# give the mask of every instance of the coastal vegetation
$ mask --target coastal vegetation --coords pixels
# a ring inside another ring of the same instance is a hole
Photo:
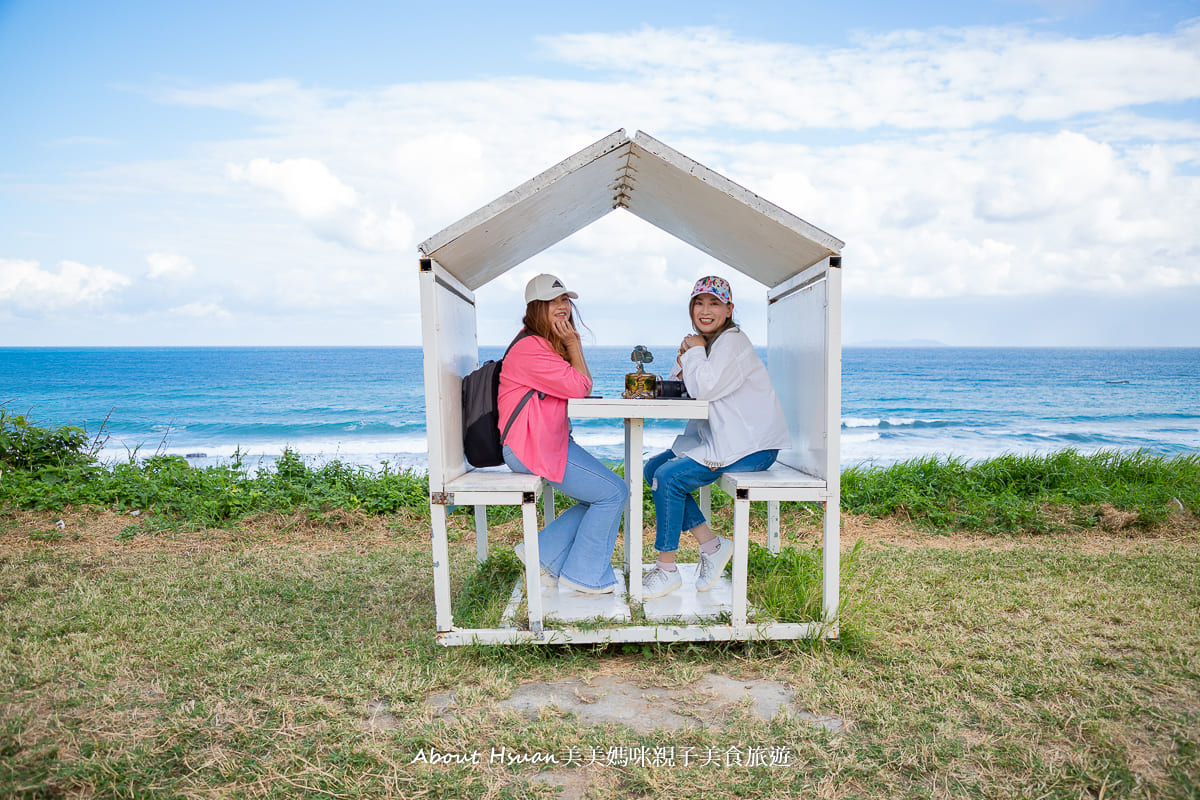
[[[412,472],[307,462],[287,452],[274,469],[250,474],[239,462],[196,470],[178,457],[152,455],[110,465],[96,461],[95,437],[75,428],[45,428],[0,409],[0,797],[304,797],[557,798],[586,797],[1193,798],[1200,796],[1200,468],[1196,458],[1114,453],[1013,456],[970,464],[941,458],[843,471],[843,634],[833,641],[717,644],[440,648],[435,644],[426,484]],[[563,711],[527,713],[504,703],[531,681],[623,679],[651,696],[694,687],[710,674],[741,682],[774,681],[791,688],[797,713],[760,719],[746,700],[710,717],[678,730],[584,723]],[[493,556],[477,569],[469,513],[452,515],[451,575],[461,614],[487,617],[517,570],[507,546],[519,536],[520,520],[491,508]],[[782,557],[753,549],[757,583],[813,582],[820,509],[795,503],[784,508]],[[729,529],[730,501],[714,491],[716,527]],[[751,538],[763,542],[765,519],[755,517]],[[684,767],[683,752],[710,758]],[[772,757],[751,764],[752,749]]]
[[[193,469],[182,456],[156,454],[108,464],[98,462],[99,440],[77,427],[42,427],[0,408],[0,508],[51,511],[68,507],[105,507],[119,513],[153,514],[156,526],[201,528],[235,523],[258,514],[302,512],[316,519],[342,510],[384,516],[405,510],[418,514],[428,511],[428,482],[424,475],[383,465],[378,470],[334,461],[312,466],[294,451],[286,450],[271,469],[248,472],[239,453],[226,464]],[[1007,455],[971,464],[956,458],[926,457],[887,466],[856,466],[842,471],[842,513],[898,518],[933,531],[969,530],[996,534],[1043,533],[1072,528],[1153,528],[1169,519],[1173,512],[1200,513],[1200,455],[1160,456],[1141,451],[1081,453],[1070,449],[1047,454]],[[800,504],[784,504],[784,511],[804,518],[820,511]],[[489,519],[504,521],[518,514],[514,508],[489,508]],[[714,489],[714,510],[727,510],[730,499]],[[653,520],[653,504],[648,494],[644,497],[646,520]]]
[[[1168,520],[1173,512],[1200,511],[1200,455],[1160,456],[1141,451],[1104,451],[1086,454],[1069,449],[1046,454],[1008,455],[973,463],[953,458],[920,458],[881,468],[853,467],[842,472],[842,510],[877,517],[893,516],[913,521],[930,530],[970,530],[991,533],[1046,533],[1067,528],[1152,528]]]

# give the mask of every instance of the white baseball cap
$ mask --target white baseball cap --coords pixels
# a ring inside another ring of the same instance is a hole
[[[564,294],[573,299],[577,299],[579,294],[568,290],[559,278],[550,274],[539,274],[529,281],[525,289],[525,300],[527,304],[533,300],[548,301],[553,300]]]

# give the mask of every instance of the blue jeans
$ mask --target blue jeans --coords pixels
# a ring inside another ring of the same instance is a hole
[[[575,442],[569,438],[566,469],[561,483],[549,482],[551,486],[577,501],[539,532],[539,560],[552,576],[563,576],[581,586],[598,589],[614,585],[617,580],[611,561],[617,538],[620,519],[628,498],[628,489],[625,481]],[[510,447],[504,446],[503,451],[505,462],[514,472],[532,473],[513,453]]]
[[[712,469],[685,456],[679,456],[669,450],[653,457],[645,463],[643,474],[650,487],[654,500],[656,519],[656,535],[655,548],[660,553],[677,551],[682,531],[691,530],[707,521],[692,495],[695,490],[715,482],[725,472],[742,472],[768,469],[776,460],[779,450],[765,450],[752,453],[725,467]]]

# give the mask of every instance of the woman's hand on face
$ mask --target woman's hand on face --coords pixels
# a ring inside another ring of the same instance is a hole
[[[579,347],[581,343],[580,336],[568,318],[554,318],[552,321],[552,327],[554,331],[564,342],[568,348]]]

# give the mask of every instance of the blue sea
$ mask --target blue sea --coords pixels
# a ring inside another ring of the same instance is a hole
[[[160,454],[181,455],[196,467],[228,462],[239,452],[248,468],[267,467],[288,447],[314,464],[337,460],[354,465],[423,471],[426,464],[421,350],[417,348],[0,348],[0,404],[8,414],[27,414],[39,425],[78,425],[103,444],[100,456],[107,463]],[[922,456],[952,456],[971,461],[1008,453],[1043,453],[1069,447],[1083,452],[1141,449],[1156,454],[1200,453],[1200,349],[910,348],[846,348],[843,353],[842,466],[892,463]],[[628,347],[587,349],[599,395],[618,396],[631,365]],[[580,420],[574,422],[575,439],[605,459],[620,460],[624,441],[620,421]],[[651,420],[647,425],[647,452],[668,447],[683,423]],[[502,348],[482,347],[481,358],[497,357]],[[672,345],[650,349],[670,353]]]

